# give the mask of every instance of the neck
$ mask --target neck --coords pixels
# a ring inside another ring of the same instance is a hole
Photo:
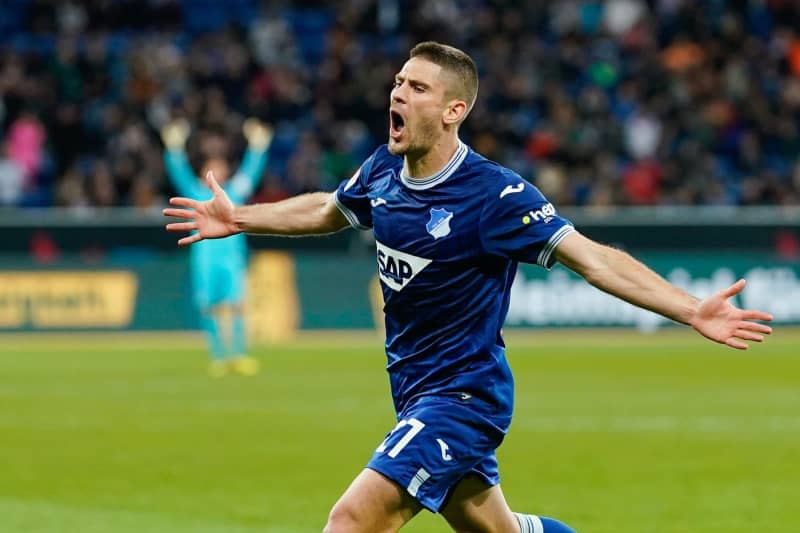
[[[459,145],[458,137],[454,135],[442,136],[430,149],[421,154],[415,154],[407,153],[404,158],[404,170],[407,176],[411,179],[423,179],[433,175],[445,167],[456,151]]]

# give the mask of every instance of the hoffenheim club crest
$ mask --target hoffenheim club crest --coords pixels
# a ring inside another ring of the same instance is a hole
[[[432,235],[435,240],[446,236],[451,232],[450,222],[453,217],[453,213],[444,209],[432,208],[430,211],[430,220],[426,225],[427,232]]]

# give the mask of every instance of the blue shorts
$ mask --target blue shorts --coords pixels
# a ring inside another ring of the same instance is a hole
[[[478,475],[490,486],[499,484],[498,466],[495,451],[504,439],[510,420],[506,417],[496,418],[475,397],[464,400],[442,396],[423,398],[404,410],[398,417],[399,422],[375,451],[367,467],[387,477],[402,487],[423,506],[433,512],[438,512],[457,483],[468,474]]]
[[[196,306],[201,309],[225,303],[230,304],[235,304],[243,301],[246,276],[246,267],[242,261],[218,260],[213,262],[197,261],[193,262],[191,266],[193,291],[193,298]]]

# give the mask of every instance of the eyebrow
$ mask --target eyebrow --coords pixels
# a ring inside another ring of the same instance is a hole
[[[422,81],[414,79],[408,79],[403,76],[403,75],[398,73],[394,76],[395,81],[399,81],[401,82],[407,79],[408,81],[410,85],[414,85],[424,87],[422,88],[430,89],[431,85]]]

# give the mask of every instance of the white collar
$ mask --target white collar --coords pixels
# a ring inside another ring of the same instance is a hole
[[[420,179],[410,178],[406,173],[404,167],[400,173],[400,179],[403,184],[413,190],[421,190],[428,189],[444,181],[451,176],[464,160],[468,153],[468,148],[460,139],[458,146],[454,154],[445,166],[438,172],[428,177]]]

